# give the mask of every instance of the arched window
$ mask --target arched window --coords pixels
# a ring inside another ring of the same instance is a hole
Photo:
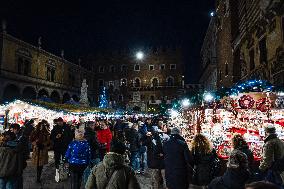
[[[127,80],[128,79],[125,78],[121,79],[121,81],[120,85],[123,86],[127,86]]]
[[[169,86],[174,86],[174,78],[171,76],[167,78],[166,81],[166,85]]]
[[[99,66],[99,73],[104,73],[104,66]]]
[[[31,75],[32,56],[30,52],[26,49],[22,48],[18,49],[16,51],[17,64],[18,68],[18,73],[24,75]]]
[[[114,65],[111,65],[110,68],[109,72],[110,71],[112,73],[116,72],[115,71],[115,69]]]
[[[141,65],[138,64],[134,65],[134,71],[140,71],[140,66]]]
[[[127,71],[127,66],[126,65],[122,65],[121,68],[122,73],[123,72]]]
[[[135,78],[134,81],[134,87],[140,87],[141,85],[141,79],[139,78]]]
[[[104,85],[104,80],[103,79],[99,79],[98,81],[98,85],[99,87],[103,87]]]
[[[159,82],[158,78],[152,78],[151,82],[151,86],[154,87],[155,87],[159,86]]]
[[[123,101],[123,95],[119,95],[119,97],[118,98],[120,102]]]

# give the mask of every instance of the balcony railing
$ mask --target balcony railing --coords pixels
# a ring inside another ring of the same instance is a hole
[[[55,88],[59,88],[74,91],[78,91],[79,87],[70,86],[68,85],[57,82],[53,82],[49,81],[43,79],[30,76],[18,74],[18,73],[7,70],[2,69],[0,70],[1,72],[0,77],[4,77],[8,79],[19,81],[36,84],[38,85],[45,86],[49,86]]]
[[[129,86],[130,89],[134,91],[148,91],[163,90],[170,89],[174,89],[183,88],[180,86],[155,86],[157,87],[145,86],[137,87]]]

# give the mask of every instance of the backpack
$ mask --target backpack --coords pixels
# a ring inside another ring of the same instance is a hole
[[[0,173],[0,177],[6,177],[13,176],[17,175],[18,171],[18,156],[17,151],[9,147],[1,147],[0,154],[0,168],[1,166]]]

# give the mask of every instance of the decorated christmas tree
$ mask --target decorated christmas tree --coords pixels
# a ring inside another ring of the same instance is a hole
[[[102,94],[100,96],[99,107],[102,108],[107,108],[108,106],[108,100],[107,99],[105,86],[102,91]]]

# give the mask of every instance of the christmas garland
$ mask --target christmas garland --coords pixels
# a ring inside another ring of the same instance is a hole
[[[249,109],[253,107],[255,102],[251,96],[249,95],[244,95],[238,100],[239,102],[239,106],[243,109]]]

